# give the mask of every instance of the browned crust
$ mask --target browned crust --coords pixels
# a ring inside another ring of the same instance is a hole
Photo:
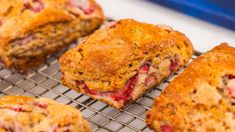
[[[0,99],[1,101],[0,102],[0,106],[2,106],[8,104],[13,104],[11,105],[18,104],[23,104],[27,102],[33,101],[34,99],[35,98],[28,97],[24,96],[26,97],[20,96],[4,96],[4,97]]]
[[[131,19],[125,19],[117,22],[117,24],[113,27],[106,27],[97,31],[93,34],[88,37],[75,48],[68,51],[60,58],[61,70],[66,78],[68,77],[74,80],[83,80],[90,89],[102,92],[107,91],[114,91],[123,88],[124,85],[129,78],[136,74],[136,69],[138,69],[142,64],[145,61],[155,57],[158,55],[162,57],[167,55],[171,55],[176,52],[181,57],[182,65],[184,65],[189,59],[193,53],[193,49],[190,41],[182,33],[160,26],[156,26],[151,24],[141,23]],[[128,67],[131,62],[132,66]]]
[[[61,125],[60,127],[66,126],[66,124],[69,124],[74,126],[70,128],[74,131],[89,132],[90,128],[87,121],[83,118],[80,111],[73,107],[68,105],[64,105],[56,102],[52,100],[45,98],[39,98],[37,99],[29,97],[23,96],[5,96],[0,99],[0,108],[21,106],[25,107],[28,111],[20,114],[16,114],[15,116],[17,116],[21,117],[21,118],[17,120],[19,125],[20,124],[24,123],[23,127],[25,127],[24,130],[28,128],[31,124],[29,123],[35,123],[34,121],[44,120],[44,122],[44,127],[42,123],[41,126],[44,129],[51,126],[49,126],[45,125],[46,122],[52,123],[54,125]],[[47,104],[47,107],[45,108],[47,112],[48,118],[52,118],[47,120],[41,119],[41,118],[38,113],[33,110],[36,110],[32,107],[37,107],[33,105],[35,104],[33,103],[38,102]],[[9,117],[8,113],[6,113],[0,117],[1,121],[3,121],[3,120],[7,122],[11,120],[15,117]],[[29,131],[39,131],[37,130],[32,130],[32,129]],[[32,118],[29,122],[28,118]],[[2,130],[1,126],[0,128],[0,132]],[[4,117],[7,116],[8,114],[8,118]],[[1,114],[3,114],[1,110]],[[8,119],[9,120],[4,120],[7,119]],[[52,124],[47,124],[50,125]]]
[[[41,0],[45,3],[45,8],[39,13],[35,13],[28,11],[22,12],[23,0],[11,0],[9,1],[0,1],[0,7],[5,7],[0,10],[1,23],[0,28],[0,55],[1,59],[5,65],[5,66],[9,68],[13,68],[19,71],[26,71],[36,67],[43,63],[46,59],[46,57],[51,55],[56,52],[62,49],[66,46],[80,37],[82,37],[91,33],[95,30],[101,25],[104,20],[104,16],[101,7],[93,0],[87,0],[91,3],[96,6],[95,11],[91,15],[83,14],[76,16],[69,11],[68,0]],[[63,28],[69,28],[72,30],[74,30],[73,33],[68,35],[66,39],[71,39],[65,42],[62,46],[52,47],[51,49],[47,50],[37,57],[31,60],[24,59],[16,60],[12,59],[9,52],[10,48],[9,43],[14,40],[21,37],[33,32],[37,29],[43,28],[45,26],[49,24],[61,23],[66,22],[72,23],[67,27]],[[12,10],[6,16],[6,11],[10,9]],[[9,9],[6,8],[9,7]]]
[[[215,89],[221,85],[220,83],[221,77],[227,74],[235,74],[235,66],[234,68],[235,60],[235,48],[229,47],[227,43],[223,43],[204,54],[200,56],[189,65],[184,71],[184,72],[174,79],[169,85],[161,94],[160,96],[154,99],[154,102],[151,110],[147,112],[146,119],[147,125],[152,129],[156,131],[161,131],[160,125],[166,124],[172,127],[176,131],[196,131],[197,126],[193,125],[193,119],[192,113],[198,113],[205,110],[206,115],[212,115],[211,119],[218,120],[213,123],[220,123],[225,120],[225,113],[228,106],[222,104],[218,104],[219,107],[210,107],[203,105],[199,105],[192,100],[192,95],[195,94],[194,91],[197,90],[205,84],[211,86]],[[211,128],[219,126],[215,124],[210,126],[208,126],[205,124],[198,125],[204,127],[204,130],[214,130]],[[206,95],[209,96],[215,96],[213,95]]]

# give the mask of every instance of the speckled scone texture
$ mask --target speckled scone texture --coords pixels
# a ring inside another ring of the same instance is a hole
[[[204,54],[200,56],[187,67],[182,74],[175,78],[163,92],[159,97],[155,98],[153,105],[151,110],[147,112],[146,121],[149,127],[156,131],[169,132],[216,132],[231,132],[235,131],[235,48],[229,47],[227,43],[223,43]]]
[[[129,100],[129,97],[119,97],[123,94],[129,94],[131,98],[130,100],[134,100],[141,96],[148,89],[155,85],[182,66],[185,65],[193,53],[193,49],[190,42],[182,33],[175,31],[168,27],[161,25],[155,25],[143,23],[130,19],[124,19],[116,22],[112,22],[108,24],[102,29],[96,31],[91,35],[83,40],[77,47],[68,51],[60,58],[61,70],[63,74],[62,83],[77,91],[87,93],[92,97],[106,102],[114,107],[119,108],[125,104],[125,101],[119,101],[119,99]],[[106,98],[106,96],[112,96],[114,99]]]
[[[99,5],[93,0],[8,0],[0,0],[0,60],[4,63],[6,67],[15,69],[23,72],[31,69],[43,63],[47,57],[51,55],[57,51],[64,49],[63,48],[79,38],[89,34],[98,28],[102,23],[104,19],[103,13]]]
[[[87,122],[83,118],[80,111],[70,106],[63,105],[49,99],[43,98],[39,98],[37,99],[29,97],[19,96],[6,96],[0,99],[0,132],[89,132],[89,126]]]

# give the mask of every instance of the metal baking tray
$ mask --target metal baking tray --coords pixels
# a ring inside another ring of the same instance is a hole
[[[2,64],[0,64],[0,97],[7,95],[17,95],[37,97],[46,97],[54,100],[61,103],[70,105],[74,106],[80,110],[85,118],[88,120],[91,126],[91,130],[94,132],[106,132],[110,131],[127,132],[131,132],[140,131],[147,132],[152,131],[147,128],[145,121],[145,114],[147,110],[149,110],[152,104],[152,100],[159,95],[162,90],[167,86],[170,81],[183,71],[185,67],[180,69],[179,71],[169,77],[156,87],[139,99],[134,103],[127,105],[124,109],[119,111],[109,106],[102,102],[94,100],[85,95],[76,92],[64,86],[60,82],[60,74],[58,60],[59,57],[65,50],[64,51],[56,54],[48,59],[46,63],[35,70],[25,75],[20,74],[9,70],[4,68]],[[190,62],[197,57],[199,53],[197,53],[191,58]],[[76,46],[73,43],[69,48]]]

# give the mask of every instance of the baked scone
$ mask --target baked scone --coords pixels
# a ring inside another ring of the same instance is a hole
[[[147,112],[146,121],[149,127],[156,131],[169,132],[234,132],[235,130],[235,48],[231,47],[224,43],[216,47],[210,51],[200,56],[187,67],[182,74],[181,74],[172,81],[159,97],[155,98],[153,105],[151,110]]]
[[[89,132],[90,128],[87,121],[85,121],[81,114],[79,110],[71,106],[63,105],[49,99],[45,98],[39,98],[37,99],[29,97],[19,96],[6,96],[0,99],[0,132]]]
[[[0,60],[4,63],[6,67],[11,68],[24,72],[38,66],[44,62],[47,57],[60,50],[67,46],[80,37],[82,37],[91,33],[98,28],[103,23],[104,17],[101,7],[93,0],[0,0]]]
[[[168,27],[159,25],[157,26],[151,24],[141,23],[131,19],[124,19],[116,22],[112,22],[102,29],[96,31],[91,35],[83,40],[77,47],[68,51],[60,58],[61,70],[63,75],[62,80],[63,84],[79,92],[82,92],[95,99],[100,100],[118,109],[122,108],[127,103],[136,100],[152,87],[157,84],[179,68],[187,63],[193,53],[193,49],[189,40],[182,33],[175,31]]]

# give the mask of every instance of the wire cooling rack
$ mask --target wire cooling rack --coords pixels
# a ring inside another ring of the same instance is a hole
[[[94,100],[85,95],[76,92],[68,88],[63,86],[60,82],[60,74],[58,60],[59,56],[64,53],[61,52],[49,58],[48,61],[37,69],[31,72],[26,75],[22,75],[4,68],[2,64],[0,64],[0,97],[7,95],[17,95],[37,97],[46,97],[54,100],[61,103],[71,105],[81,110],[83,115],[89,122],[91,126],[91,130],[94,132],[119,131],[120,132],[129,132],[140,131],[147,132],[152,131],[147,128],[145,121],[145,115],[146,111],[150,109],[153,99],[160,94],[160,93],[168,84],[175,77],[185,69],[183,68],[174,74],[173,74],[167,79],[163,81],[160,85],[154,88],[149,92],[145,94],[142,98],[138,99],[135,103],[130,104],[122,110],[118,111],[102,102]],[[191,58],[190,62],[198,56],[198,53]],[[71,48],[75,46],[73,43],[70,47]]]

